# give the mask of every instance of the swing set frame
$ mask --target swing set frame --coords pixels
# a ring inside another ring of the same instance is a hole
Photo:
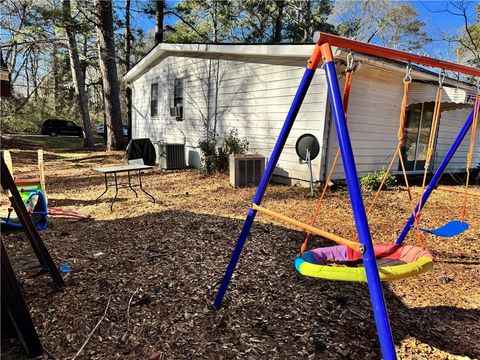
[[[383,358],[387,360],[396,359],[396,352],[375,256],[374,249],[361,190],[351,142],[346,122],[346,118],[332,52],[332,46],[350,50],[365,54],[388,58],[451,71],[464,73],[473,76],[480,76],[480,70],[475,68],[379,46],[365,43],[323,33],[316,33],[314,39],[316,43],[290,108],[254,197],[252,206],[248,212],[243,227],[235,245],[222,282],[217,293],[214,303],[214,308],[220,308],[225,294],[254,221],[257,211],[264,210],[260,206],[267,187],[284,146],[316,70],[322,61],[328,88],[328,93],[343,163],[344,170],[357,232],[367,280],[381,350]],[[414,223],[416,214],[425,204],[474,121],[475,108],[470,114],[424,192],[420,201],[411,215],[395,244],[401,244]],[[479,105],[477,100],[475,107]]]

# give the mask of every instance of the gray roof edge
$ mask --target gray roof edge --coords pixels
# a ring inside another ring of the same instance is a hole
[[[292,58],[305,59],[305,64],[310,56],[315,43],[303,44],[211,44],[203,43],[189,44],[167,43],[160,43],[153,48],[122,77],[126,82],[131,83],[137,79],[168,56],[184,52],[185,56],[192,57],[192,53],[205,54],[207,53],[212,54],[230,56],[238,55],[256,57],[287,57]],[[355,53],[355,58],[366,63],[372,63],[383,66],[395,71],[404,71],[407,63],[401,61],[359,53]],[[438,73],[416,65],[412,65],[412,75],[425,77],[433,81],[438,79]],[[450,77],[445,77],[445,83],[454,86],[465,88],[474,89],[475,85]],[[349,51],[334,47],[333,51],[335,58],[346,59]]]
[[[124,75],[123,79],[128,82],[132,82],[151,68],[153,63],[158,63],[165,57],[173,53],[177,54],[183,52],[191,56],[192,53],[204,54],[208,53],[222,55],[237,55],[256,57],[263,57],[267,56],[276,57],[296,57],[300,59],[304,58],[307,60],[311,52],[313,44],[202,44],[186,44],[160,43],[151,50]]]

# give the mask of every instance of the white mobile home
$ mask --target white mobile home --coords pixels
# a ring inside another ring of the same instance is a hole
[[[248,138],[250,151],[269,156],[298,86],[314,45],[219,45],[197,44],[159,44],[129,71],[124,77],[133,90],[132,129],[133,138],[149,138],[154,142],[185,145],[186,165],[199,168],[201,164],[198,143],[208,129],[217,133],[220,139],[225,138],[232,129],[237,129],[239,136]],[[348,113],[348,125],[360,175],[386,168],[397,146],[397,135],[406,64],[381,58],[355,54],[354,58],[356,69],[353,76]],[[321,144],[320,155],[313,161],[314,181],[322,181],[333,160],[338,147],[327,96],[327,89],[323,70],[319,68],[311,85],[277,166],[275,176],[277,181],[291,182],[310,179],[307,166],[300,163],[295,151],[296,140],[304,133],[313,134]],[[405,131],[405,158],[409,172],[413,174],[422,172],[425,158],[438,79],[438,75],[424,69],[413,67],[407,125]],[[444,84],[441,117],[433,169],[438,166],[472,109],[476,89],[462,82],[447,78]],[[446,171],[464,171],[469,138],[468,134]],[[335,48],[338,75],[342,83],[347,52]],[[343,179],[343,169],[339,163],[333,179]],[[480,152],[477,145],[473,164],[480,162]]]

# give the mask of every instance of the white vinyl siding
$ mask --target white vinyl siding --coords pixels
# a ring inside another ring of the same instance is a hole
[[[268,159],[287,114],[303,74],[304,67],[295,66],[250,63],[222,60],[211,60],[174,57],[168,57],[134,82],[133,134],[134,138],[149,137],[154,141],[163,140],[168,143],[186,143],[187,162],[191,166],[199,167],[199,158],[198,141],[204,136],[206,120],[217,118],[217,131],[220,141],[228,135],[231,129],[237,129],[240,137],[246,137],[249,142],[249,150],[263,155]],[[278,163],[275,174],[296,179],[309,180],[308,166],[299,163],[294,147],[298,137],[307,132],[316,136],[322,142],[324,127],[326,100],[326,89],[323,70],[318,70],[305,99]],[[184,122],[177,122],[169,114],[169,107],[173,102],[173,88],[174,78],[184,78]],[[159,82],[158,119],[150,119],[146,105],[149,100],[145,95],[146,85],[153,82]],[[319,181],[321,156],[313,161],[314,180]],[[218,84],[218,98],[215,99],[216,84]]]
[[[397,84],[402,84],[402,76],[379,70],[374,71],[370,68],[364,67],[353,74],[351,86],[347,118],[347,122],[359,176],[363,176],[370,172],[387,168],[397,144],[397,134],[400,106],[403,93],[402,87]],[[328,159],[328,170],[331,167],[338,145],[335,127],[332,119],[330,129]],[[342,161],[340,157],[332,179],[345,179]],[[340,81],[343,89],[344,78]]]
[[[443,159],[460,131],[473,108],[473,104],[470,108],[442,112],[440,122],[434,164],[434,168],[437,169]],[[451,172],[464,172],[466,169],[466,161],[469,148],[471,132],[469,130],[448,166],[446,171]],[[477,135],[475,140],[474,155],[472,161],[472,168],[476,167],[480,162],[480,143],[477,129]]]

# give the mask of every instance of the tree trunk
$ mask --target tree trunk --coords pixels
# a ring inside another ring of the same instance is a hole
[[[214,9],[212,21],[213,23],[213,41],[214,43],[218,43],[218,1],[216,0],[214,2]]]
[[[38,53],[36,52],[31,52],[30,55],[31,70],[31,74],[33,85],[34,92],[34,96],[35,102],[38,101],[38,83],[37,79],[38,75]]]
[[[305,10],[305,14],[304,12],[303,17],[305,20],[305,26],[303,30],[303,34],[302,39],[299,41],[303,43],[310,41],[313,35],[312,23],[313,23],[312,15],[311,2],[310,0],[304,2]]]
[[[77,103],[80,112],[82,117],[84,133],[84,140],[83,142],[85,147],[90,147],[94,145],[92,129],[89,113],[88,103],[85,92],[85,80],[83,76],[79,58],[77,43],[71,16],[71,7],[70,0],[62,0],[62,6],[64,21],[64,26],[68,40],[68,45],[71,69]]]
[[[275,28],[274,32],[273,41],[275,43],[280,43],[282,39],[283,16],[283,12],[285,4],[285,1],[281,0],[277,0],[276,3],[278,9],[278,13],[276,18],[275,21]]]
[[[164,15],[164,11],[165,1],[163,0],[156,0],[155,2],[156,8],[156,12],[155,33],[155,44],[162,43],[163,41],[163,29]]]
[[[125,73],[130,70],[130,64],[131,42],[132,36],[130,22],[130,6],[131,2],[130,0],[126,0],[125,15]],[[130,141],[132,137],[132,89],[126,84],[125,94],[125,98],[127,111],[127,116],[128,140]]]
[[[30,80],[28,68],[28,62],[26,62],[25,71],[26,90],[27,97],[30,97]]]
[[[89,34],[85,33],[83,35],[83,42],[82,55],[84,59],[87,59],[88,55],[88,35]],[[85,82],[86,80],[87,62],[85,61],[84,60],[81,64],[82,78],[83,78]],[[86,86],[86,93],[88,97],[88,89]]]
[[[55,40],[53,43],[52,51],[53,63],[53,67],[52,71],[53,73],[54,87],[53,91],[54,99],[54,109],[55,113],[58,113],[59,109],[59,80],[58,82],[59,74],[59,67],[58,60],[57,56],[58,50],[57,42]]]
[[[97,14],[97,31],[100,69],[102,74],[103,88],[105,96],[105,101],[104,103],[106,116],[107,150],[124,150],[124,144],[121,113],[119,86],[115,54],[115,49],[113,23],[112,0],[95,0],[95,6]]]

